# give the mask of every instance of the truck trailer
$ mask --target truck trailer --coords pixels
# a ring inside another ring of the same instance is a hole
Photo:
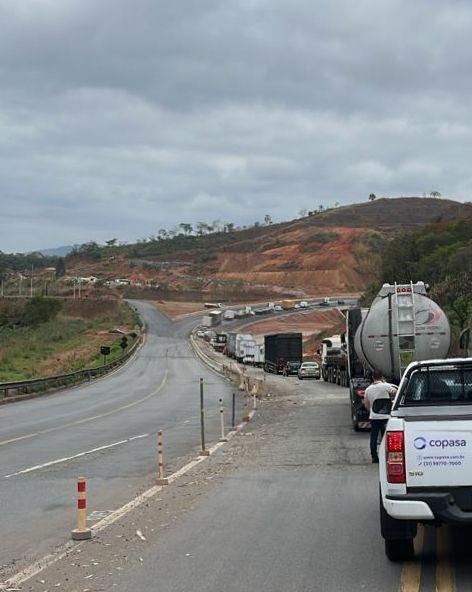
[[[279,334],[266,335],[264,339],[264,367],[265,371],[277,374],[281,373],[285,375],[296,374],[303,360],[303,354],[302,333],[281,333]]]
[[[336,344],[338,351],[331,351],[327,346],[326,351],[323,376],[324,380],[349,387],[350,393],[352,423],[355,430],[369,427],[368,414],[363,404],[366,388],[371,382],[371,374],[374,369],[380,370],[388,382],[398,384],[409,362],[446,357],[450,346],[450,326],[446,315],[439,305],[428,297],[424,282],[410,283],[408,284],[384,284],[369,308],[354,308],[346,310],[346,331],[341,337],[341,345]]]
[[[202,317],[202,321],[201,322],[202,326],[209,327],[213,327],[221,324],[222,319],[223,311],[219,310],[212,310]]]

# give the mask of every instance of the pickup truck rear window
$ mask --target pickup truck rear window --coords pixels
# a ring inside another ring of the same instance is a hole
[[[413,371],[410,376],[402,398],[400,402],[400,406],[422,405],[447,405],[456,404],[461,405],[468,404],[472,404],[472,367],[441,368],[436,367],[426,368],[423,367]]]

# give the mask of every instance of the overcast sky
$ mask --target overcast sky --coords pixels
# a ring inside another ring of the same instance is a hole
[[[295,218],[301,209],[365,201],[371,191],[380,196],[419,195],[435,190],[458,201],[469,201],[472,190],[472,2],[464,0],[185,0],[0,0],[0,251],[17,252],[91,241],[142,239],[180,224],[219,220],[240,225],[263,219],[266,213],[278,221]]]

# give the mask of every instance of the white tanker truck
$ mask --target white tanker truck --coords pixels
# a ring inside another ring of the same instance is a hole
[[[440,306],[428,297],[426,287],[423,282],[406,284],[384,284],[369,309],[349,309],[346,315],[346,332],[343,337],[343,348],[344,356],[333,356],[336,366],[326,370],[325,374],[330,381],[350,387],[352,423],[355,430],[369,427],[368,415],[363,405],[365,390],[370,383],[370,375],[373,369],[379,369],[388,381],[398,384],[409,362],[445,358],[449,350],[451,333],[448,319]]]

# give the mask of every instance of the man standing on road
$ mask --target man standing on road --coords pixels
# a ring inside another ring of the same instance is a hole
[[[385,382],[382,373],[376,369],[372,374],[373,382],[365,391],[364,405],[370,413],[369,417],[371,425],[370,440],[370,448],[372,459],[372,463],[379,463],[377,448],[379,433],[383,436],[386,424],[389,416],[377,413],[372,410],[373,402],[377,399],[390,399],[396,394],[397,388],[395,385]]]

